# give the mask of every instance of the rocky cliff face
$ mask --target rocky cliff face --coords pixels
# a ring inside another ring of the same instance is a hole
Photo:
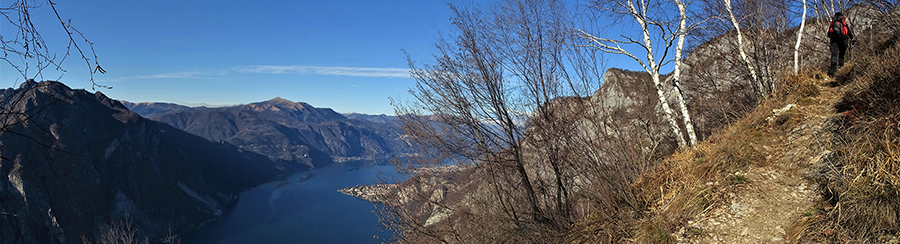
[[[1,106],[19,114],[0,116],[6,123],[19,121],[15,116],[30,116],[29,120],[7,127],[8,131],[0,132],[0,172],[4,177],[0,182],[0,243],[80,243],[82,236],[92,239],[113,219],[126,217],[132,219],[134,227],[140,230],[139,235],[153,237],[169,229],[179,231],[194,228],[221,215],[226,207],[234,203],[241,190],[272,178],[282,171],[272,161],[253,153],[241,152],[231,145],[211,142],[164,124],[143,118],[102,94],[70,89],[61,83],[48,81],[39,83],[27,82],[18,89],[0,90]]]
[[[327,108],[316,108],[308,104],[289,101],[281,98],[276,98],[268,101],[230,107],[174,109],[164,112],[143,114],[148,118],[166,123],[184,131],[215,141],[225,142],[245,150],[256,152],[282,164],[315,168],[337,161],[367,158],[384,158],[413,152],[410,146],[402,137],[403,132],[396,120],[380,118],[385,123],[368,120],[366,116],[359,119],[350,119]],[[143,106],[143,108],[153,107],[151,103],[132,104],[132,108]],[[165,108],[160,109],[146,111],[159,111]]]

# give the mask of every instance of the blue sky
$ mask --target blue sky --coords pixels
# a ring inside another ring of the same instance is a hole
[[[281,97],[289,100],[306,102],[318,107],[330,107],[339,112],[359,112],[373,114],[394,113],[387,97],[407,97],[407,90],[416,83],[409,78],[404,50],[418,60],[429,57],[441,31],[449,28],[450,10],[443,1],[402,0],[370,1],[331,0],[325,1],[264,0],[260,1],[161,1],[82,0],[78,1],[58,1],[57,10],[93,42],[101,65],[109,73],[95,76],[96,81],[114,89],[101,91],[109,97],[136,102],[171,102],[189,105],[221,105],[251,103]],[[55,16],[48,16],[49,6],[32,11],[37,26],[51,45],[58,51],[65,46]],[[74,88],[91,89],[86,66],[83,61],[69,58],[64,65],[68,71],[61,81]],[[0,68],[3,88],[22,81],[21,76],[5,63]],[[46,71],[45,79],[55,79],[60,75]],[[4,36],[10,30],[4,22]]]
[[[95,76],[96,83],[114,87],[110,90],[98,89],[111,98],[136,102],[169,102],[192,106],[218,106],[252,103],[279,97],[320,107],[327,107],[343,113],[394,114],[389,98],[409,99],[408,90],[416,84],[409,76],[405,51],[417,62],[431,63],[435,45],[442,33],[452,32],[450,21],[452,14],[445,0],[394,0],[372,1],[333,0],[325,1],[264,0],[254,1],[193,1],[70,0],[57,2],[57,8],[64,19],[68,19],[93,42],[101,65],[109,73]],[[64,52],[67,38],[47,5],[31,11],[36,26],[56,52]],[[82,60],[70,56],[63,67],[68,71],[60,80],[71,87],[90,89],[88,68]],[[22,82],[21,76],[5,62],[0,67],[0,87],[10,87]],[[620,55],[606,55],[605,66],[641,70],[635,61]],[[634,32],[632,21],[627,20],[606,34]],[[0,29],[5,37],[16,34],[7,22]],[[463,5],[477,4],[484,7],[483,1],[454,0]],[[46,71],[43,79],[57,79],[59,72]],[[581,0],[569,0],[570,6],[585,2]]]

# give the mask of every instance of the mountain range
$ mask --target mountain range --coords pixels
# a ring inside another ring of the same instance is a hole
[[[361,159],[381,159],[402,156],[413,152],[412,146],[403,138],[403,132],[399,122],[391,116],[354,114],[342,115],[328,108],[317,108],[303,102],[295,102],[280,98],[275,98],[267,101],[234,106],[214,108],[200,107],[189,107],[166,103],[138,103],[122,102],[126,107],[147,118],[168,124],[174,127],[213,141],[228,143],[244,150],[258,153],[282,164],[310,168],[320,167],[336,162]]]
[[[221,108],[191,107],[167,103],[133,103],[114,100],[99,92],[72,89],[61,83],[53,81],[36,82],[29,80],[16,89],[0,90],[0,107],[7,109],[0,117],[0,173],[8,179],[0,182],[0,243],[79,243],[83,238],[96,239],[116,221],[129,220],[139,236],[157,238],[169,231],[180,233],[191,230],[219,217],[236,201],[243,190],[298,171],[350,160],[400,157],[413,152],[396,118],[384,115],[340,114],[328,108],[317,108],[308,104],[277,98],[262,102]]]
[[[157,236],[167,230],[179,232],[195,228],[219,216],[236,201],[240,192],[249,187],[268,181],[294,169],[275,162],[261,155],[221,142],[213,142],[162,123],[143,118],[100,92],[92,93],[82,90],[74,90],[58,82],[25,82],[20,88],[0,90],[0,106],[8,110],[0,117],[6,126],[0,134],[0,171],[6,180],[0,180],[0,238],[6,243],[80,243],[82,237],[96,237],[116,219],[130,219],[141,236]]]

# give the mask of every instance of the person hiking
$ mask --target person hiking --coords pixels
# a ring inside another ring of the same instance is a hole
[[[845,17],[841,12],[836,12],[833,18],[827,33],[830,40],[829,47],[831,53],[830,66],[828,72],[829,77],[833,77],[838,69],[844,65],[844,58],[849,46],[850,42],[853,38],[853,33]]]

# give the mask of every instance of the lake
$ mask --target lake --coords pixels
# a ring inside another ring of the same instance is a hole
[[[393,233],[385,229],[378,221],[373,203],[340,193],[338,189],[364,184],[375,184],[381,178],[398,176],[393,166],[386,162],[376,165],[370,161],[356,161],[334,164],[325,168],[296,173],[281,181],[269,182],[241,193],[238,203],[218,220],[209,223],[204,227],[184,236],[183,241],[188,244],[264,243],[269,244],[292,243],[381,243],[390,240]]]

